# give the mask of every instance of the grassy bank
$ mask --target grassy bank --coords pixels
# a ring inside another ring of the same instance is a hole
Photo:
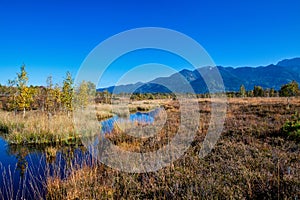
[[[76,135],[74,129],[72,118],[71,118],[64,114],[58,114],[50,117],[43,113],[32,111],[27,113],[24,119],[22,115],[16,115],[12,112],[8,112],[0,111],[0,130],[3,136],[9,143],[14,144],[33,144],[56,143],[67,143],[76,140]]]
[[[254,98],[252,99],[230,99],[229,102],[225,126],[220,139],[212,152],[205,159],[200,159],[198,155],[208,128],[208,124],[210,120],[210,99],[199,99],[201,117],[199,129],[195,140],[184,156],[175,161],[171,165],[156,172],[133,174],[116,171],[100,163],[91,167],[86,166],[80,169],[74,170],[70,177],[64,180],[54,177],[49,177],[47,182],[48,194],[48,199],[162,199],[170,198],[183,199],[289,199],[297,199],[300,195],[300,143],[290,139],[282,132],[282,128],[285,123],[296,111],[300,111],[300,103],[299,99],[268,98]],[[162,130],[158,132],[155,137],[141,140],[124,134],[113,134],[108,137],[113,143],[127,150],[139,152],[152,151],[165,145],[172,137],[178,127],[179,119],[178,104],[174,103],[165,106],[168,119]],[[132,145],[139,148],[128,148]]]
[[[76,143],[79,138],[80,140],[80,135],[74,127],[73,117],[63,113],[58,113],[50,116],[44,112],[34,111],[27,111],[24,119],[22,114],[16,114],[13,112],[0,111],[0,131],[2,136],[11,144],[24,144],[69,143]],[[127,106],[104,104],[98,104],[90,107],[90,112],[94,112],[99,121],[112,117],[115,115],[124,116],[128,116],[131,112],[144,111],[148,111],[158,106],[157,101],[150,102],[148,101],[140,101],[131,103]],[[94,122],[83,114],[81,124],[83,124],[86,132],[90,131],[95,131],[95,128],[100,126],[95,125]],[[90,113],[86,113],[88,117]]]

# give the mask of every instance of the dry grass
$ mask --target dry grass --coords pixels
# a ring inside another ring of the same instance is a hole
[[[199,99],[201,119],[196,138],[185,155],[168,166],[156,172],[137,174],[119,172],[101,164],[77,170],[66,180],[55,178],[48,178],[48,199],[101,199],[105,198],[124,199],[168,199],[172,198],[181,199],[294,199],[300,198],[300,146],[297,142],[287,140],[281,132],[281,128],[285,121],[290,118],[293,113],[300,110],[300,100],[296,98],[287,99],[283,98],[245,98],[243,99],[229,99],[226,122],[222,135],[214,149],[206,158],[200,159],[198,155],[208,128],[208,124],[210,120],[210,99]],[[168,118],[164,127],[155,137],[138,140],[125,134],[115,134],[108,137],[111,141],[125,149],[139,152],[152,151],[161,147],[167,143],[178,129],[179,105],[175,102],[164,105]]]
[[[68,177],[68,182],[63,182],[58,178],[50,178],[47,185],[48,191],[47,199],[61,199],[61,198],[70,200],[79,199],[113,199],[114,190],[112,186],[113,184],[112,180],[109,173],[101,166],[96,166],[92,169],[86,166],[73,173]],[[101,176],[97,175],[100,170],[101,172]]]
[[[95,106],[97,113],[98,120],[101,120],[109,118],[115,115],[121,116],[124,117],[129,116],[130,113],[133,113],[139,111],[146,112],[154,109],[159,107],[162,102],[161,100],[154,100],[152,101],[138,101],[130,102],[129,104],[125,104],[121,102],[114,102],[114,104],[99,104],[95,105]]]
[[[39,144],[46,143],[67,142],[76,138],[74,130],[73,119],[64,114],[55,115],[49,118],[49,116],[43,113],[32,111],[33,112],[28,112],[25,118],[22,117],[22,115],[15,115],[11,112],[0,111],[0,128],[4,135],[5,139],[10,143],[17,144],[28,144],[35,143]]]
[[[299,142],[288,140],[286,136],[281,132],[281,128],[285,121],[291,118],[291,115],[300,110],[300,98],[233,98],[228,100],[228,110],[226,114],[225,126],[222,135],[214,149],[206,158],[200,159],[198,155],[208,128],[211,116],[211,101],[218,102],[218,99],[198,99],[200,110],[200,122],[196,137],[185,155],[168,166],[156,172],[137,174],[119,172],[100,163],[96,163],[91,166],[86,165],[81,168],[70,166],[73,171],[67,179],[62,180],[57,176],[49,176],[47,182],[47,199],[171,199],[291,199],[298,199],[300,195],[300,146]],[[59,134],[61,138],[67,138],[74,133],[74,128],[70,119],[63,115],[53,116],[51,120],[58,119],[49,126],[48,117],[37,113],[28,113],[27,119],[22,119],[22,115],[15,117],[12,113],[0,112],[0,130],[14,133],[20,137],[21,142],[39,141],[48,140],[51,135]],[[111,135],[106,136],[109,140],[124,150],[136,152],[148,152],[157,150],[169,142],[178,129],[180,118],[179,105],[177,101],[162,102],[155,102],[163,105],[167,116],[167,120],[162,130],[158,131],[154,137],[147,138],[135,138],[125,133],[134,127],[145,126],[141,124],[136,124],[132,127],[127,124],[120,124],[120,129],[116,128]],[[54,158],[57,150],[53,147],[47,147],[46,152],[50,160]],[[104,112],[111,113],[110,105],[98,105],[97,112]],[[84,128],[96,126],[83,116],[87,120],[81,122]],[[142,102],[134,103],[133,107],[143,106],[147,107],[149,103]],[[35,140],[29,139],[32,134],[39,138]],[[40,136],[31,132],[36,131]],[[70,134],[65,134],[67,129]]]
[[[12,112],[0,111],[0,132],[4,133],[4,136],[7,141],[12,144],[32,144],[55,143],[65,143],[74,142],[87,132],[98,132],[94,129],[100,127],[95,124],[95,120],[89,120],[91,113],[95,115],[99,121],[112,117],[115,115],[123,116],[129,116],[130,112],[141,111],[148,111],[158,107],[157,102],[141,101],[139,102],[134,102],[125,107],[121,105],[99,104],[90,106],[87,110],[82,111],[81,115],[82,115],[80,123],[85,130],[75,130],[72,116],[70,117],[63,113],[57,113],[56,115],[50,116],[45,113],[37,111],[28,111],[24,119],[20,113],[16,115]]]

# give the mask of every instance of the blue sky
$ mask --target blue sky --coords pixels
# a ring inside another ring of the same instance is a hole
[[[26,64],[30,79],[30,84],[39,85],[45,84],[47,76],[52,75],[55,82],[61,82],[66,71],[70,71],[74,76],[85,58],[100,42],[120,32],[130,29],[142,27],[161,27],[173,29],[189,36],[197,41],[205,48],[217,65],[238,67],[243,66],[252,66],[265,65],[276,62],[284,58],[300,57],[300,0],[274,0],[270,1],[264,0],[184,0],[106,0],[91,1],[25,0],[0,0],[0,84],[6,84],[8,79],[14,78],[21,65]],[[131,65],[130,59],[123,59],[124,71],[129,70]],[[105,85],[113,84],[113,78],[108,75]],[[177,69],[187,67],[178,62]],[[172,59],[168,55],[159,58]],[[148,76],[139,79],[152,78]],[[145,59],[145,62],[154,61]]]

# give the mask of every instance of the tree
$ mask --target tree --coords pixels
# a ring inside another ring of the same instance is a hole
[[[246,95],[246,91],[244,85],[242,85],[241,84],[239,93],[241,97],[245,97]]]
[[[32,86],[28,87],[29,91],[30,98],[29,101],[29,109],[37,109],[36,101],[39,89],[37,86],[30,85]]]
[[[62,92],[61,97],[61,102],[63,106],[65,111],[67,112],[68,116],[69,116],[71,111],[73,111],[72,100],[73,102],[73,93],[74,89],[73,84],[73,80],[71,75],[69,71],[68,73],[67,71],[65,79],[63,82]]]
[[[16,80],[18,91],[16,99],[17,107],[19,110],[23,110],[23,117],[25,117],[26,111],[26,109],[29,109],[31,104],[33,101],[32,95],[33,97],[32,91],[27,87],[28,79],[29,81],[27,73],[25,69],[25,65],[22,65],[21,68],[21,72],[19,73],[17,73],[17,82]]]
[[[8,80],[8,89],[9,87],[8,91],[9,95],[8,100],[8,104],[6,106],[8,110],[13,110],[15,113],[16,115],[17,109],[17,101],[16,103],[17,91],[15,86],[16,84],[16,80]]]
[[[249,97],[253,97],[254,96],[253,91],[254,90],[250,90],[246,92],[246,96]]]
[[[289,97],[298,95],[299,91],[299,86],[297,82],[295,81],[293,81],[289,83],[282,86],[281,85],[281,89],[279,91],[279,95],[282,97]]]
[[[110,100],[109,102],[110,98],[110,94],[108,90],[104,90],[103,93],[105,101],[105,103],[110,103]]]
[[[273,87],[272,89],[271,87],[269,96],[271,97],[275,97],[275,91]]]
[[[93,83],[89,81],[87,82],[88,88],[88,94],[91,96],[95,97],[96,93],[96,85]]]
[[[89,86],[87,82],[86,81],[82,81],[77,89],[76,94],[76,100],[77,106],[78,106],[82,109],[86,108],[88,106],[89,100]]]
[[[57,83],[53,90],[54,92],[55,108],[55,109],[60,110],[61,110],[61,105],[62,93],[60,88],[58,84]]]
[[[264,91],[262,87],[260,86],[254,86],[254,88],[253,93],[254,97],[263,97],[264,95]]]
[[[48,113],[49,116],[51,112],[54,112],[55,108],[55,94],[53,89],[53,85],[52,76],[49,76],[46,81],[47,85],[45,97],[45,109]]]

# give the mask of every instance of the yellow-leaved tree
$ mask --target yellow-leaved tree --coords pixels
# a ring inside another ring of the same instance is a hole
[[[16,104],[18,110],[23,110],[23,116],[24,118],[26,114],[26,110],[27,110],[30,108],[31,104],[33,101],[33,92],[27,86],[28,80],[28,75],[25,69],[25,65],[23,65],[22,64],[20,73],[17,73],[17,79],[16,81],[17,87]]]

